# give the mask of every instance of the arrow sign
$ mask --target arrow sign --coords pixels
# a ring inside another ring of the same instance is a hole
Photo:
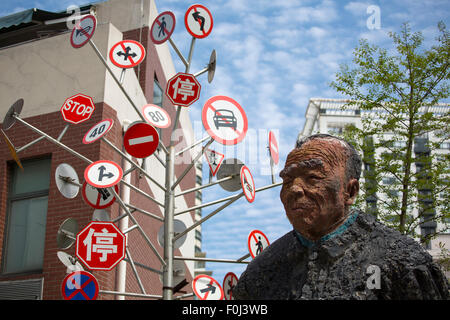
[[[116,185],[122,178],[123,172],[120,166],[115,163],[111,161],[105,160],[100,160],[91,164],[85,169],[84,176],[86,181],[92,186],[98,188],[107,188]]]
[[[202,274],[195,277],[192,283],[193,290],[196,296],[201,300],[222,300],[224,295],[222,288],[218,282],[213,278],[207,275]]]
[[[142,62],[145,57],[146,53],[144,48],[141,43],[133,40],[124,40],[117,43],[110,49],[109,56],[112,63],[118,67],[123,68],[130,68],[134,67],[138,65]]]

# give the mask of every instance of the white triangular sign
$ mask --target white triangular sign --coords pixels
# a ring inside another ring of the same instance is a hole
[[[205,155],[207,161],[211,171],[212,175],[215,176],[225,156],[225,155],[210,149],[205,149],[204,155]]]

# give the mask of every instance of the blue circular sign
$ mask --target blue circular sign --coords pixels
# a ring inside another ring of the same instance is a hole
[[[77,271],[67,275],[64,279],[62,285],[62,295],[65,300],[96,300],[98,295],[99,289],[98,283],[95,277],[91,273],[84,271]]]

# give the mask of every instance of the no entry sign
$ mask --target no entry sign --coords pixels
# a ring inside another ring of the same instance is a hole
[[[230,272],[226,274],[224,278],[222,287],[223,287],[224,294],[225,300],[234,300],[232,293],[233,288],[235,287],[238,281],[238,277],[232,272]]]
[[[112,63],[118,67],[123,68],[131,68],[136,66],[142,62],[145,57],[145,50],[143,46],[139,42],[132,40],[122,40],[114,45],[110,50],[109,56]]]
[[[61,291],[62,295],[65,300],[96,300],[98,295],[99,290],[99,286],[97,281],[95,277],[90,273],[85,271],[76,271],[67,275],[64,279],[62,283]]]
[[[213,20],[211,12],[204,6],[199,4],[195,4],[190,6],[186,12],[184,20],[186,29],[193,37],[198,38],[204,38],[208,36],[211,32],[213,27]]]
[[[187,107],[199,99],[200,95],[201,86],[197,80],[192,74],[183,73],[179,72],[167,82],[165,94],[175,106],[176,105]]]
[[[264,249],[270,245],[268,238],[266,237],[264,233],[258,230],[254,230],[252,231],[251,231],[248,237],[248,245],[249,253],[251,254],[252,258],[254,258],[261,253]]]
[[[82,142],[85,144],[89,144],[94,142],[101,138],[102,137],[112,128],[114,121],[111,119],[106,119],[99,122],[89,129],[88,131],[83,138]]]
[[[115,163],[111,161],[107,160],[100,160],[91,164],[85,169],[84,173],[84,177],[87,182],[92,186],[99,188],[107,188],[115,185],[121,180],[123,175],[123,171],[121,167]]]
[[[160,128],[165,128],[169,127],[171,123],[171,119],[168,113],[162,108],[156,105],[151,104],[147,104],[142,107],[142,113],[147,122],[148,122],[154,126]]]
[[[158,133],[154,127],[147,123],[141,122],[135,122],[129,126],[124,136],[124,146],[127,152],[132,156],[138,158],[145,158],[149,156],[154,153],[158,146],[159,142],[159,137]]]
[[[168,39],[169,39],[173,32],[175,28],[176,20],[174,15],[171,11],[167,11],[161,13],[154,21],[151,28],[150,36],[154,44],[160,44],[164,43]]]
[[[225,145],[233,145],[242,141],[247,133],[248,123],[246,115],[242,107],[234,100],[226,96],[215,96],[207,100],[202,110],[202,122],[204,127],[208,134],[218,142]]]
[[[66,99],[63,105],[60,110],[64,120],[70,123],[74,124],[78,124],[88,120],[92,115],[95,109],[94,103],[91,97],[80,93]]]
[[[98,221],[93,221],[77,234],[76,241],[76,255],[90,270],[110,270],[122,260],[125,256],[126,237],[112,222]]]
[[[96,20],[95,16],[91,15],[87,15],[80,20],[77,25],[73,28],[70,39],[71,45],[75,48],[79,48],[85,45],[93,35],[96,27]]]
[[[112,193],[106,188],[97,188],[90,185],[85,181],[82,187],[82,194],[83,198],[87,204],[96,209],[102,209],[106,208],[110,206],[114,203],[116,199],[113,193]],[[115,191],[117,193],[119,192],[118,185],[114,185]]]
[[[268,138],[269,144],[269,150],[270,156],[273,162],[273,163],[278,164],[279,160],[279,153],[278,144],[274,133],[272,132],[274,131],[270,131],[269,134],[269,140]]]
[[[200,300],[223,300],[223,291],[219,283],[213,278],[207,275],[197,275],[192,282],[192,287],[195,294]]]
[[[245,196],[248,201],[248,202],[252,203],[254,201],[256,192],[255,187],[254,179],[247,166],[246,167],[245,165],[241,167],[240,174],[241,185]]]

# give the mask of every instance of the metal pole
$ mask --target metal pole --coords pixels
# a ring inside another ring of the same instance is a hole
[[[149,298],[160,299],[163,297],[159,295],[141,294],[125,292],[121,292],[104,290],[99,290],[99,293],[102,294],[106,294],[119,295],[136,297]]]
[[[236,175],[232,175],[221,179],[217,180],[214,182],[209,183],[201,186],[186,190],[180,193],[175,195],[175,197],[177,197],[185,194],[203,189],[220,183],[223,182],[233,179],[235,176]]]
[[[170,36],[168,40],[169,42],[172,46],[175,51],[180,58],[184,65],[187,66],[188,64],[186,60],[177,47],[171,38]]]
[[[174,241],[178,240],[181,237],[190,231],[196,228],[196,227],[212,217],[219,212],[239,199],[244,195],[244,192],[234,196],[231,200],[221,206],[205,217],[195,223],[182,232],[178,234],[174,237]]]
[[[16,149],[16,153],[18,153],[33,145],[46,137],[42,136],[40,136],[40,137],[21,147]]]
[[[177,180],[171,187],[172,190],[176,189],[175,188],[181,181],[184,177],[195,164],[198,160],[203,154],[206,149],[214,140],[212,136],[206,145],[202,147],[202,151],[193,159],[191,163],[184,171]]]
[[[207,136],[203,138],[196,142],[192,145],[176,153],[176,157],[177,156],[185,152],[186,151],[191,149],[197,145],[205,141],[209,138],[211,137],[209,136]]]
[[[174,259],[177,260],[184,260],[197,261],[210,262],[229,263],[234,263],[247,264],[251,262],[247,261],[243,261],[228,259],[219,259],[207,258],[195,257],[191,257],[175,256]]]
[[[130,254],[128,247],[126,247],[126,254],[132,267],[133,272],[137,280],[137,281],[142,293],[145,294],[146,294],[146,292],[141,280],[137,271],[133,260]],[[122,290],[123,291],[126,289]]]
[[[61,140],[66,132],[70,126],[70,124],[66,124],[66,126],[65,126],[60,134],[57,139],[58,141],[62,141]]]
[[[174,249],[173,245],[174,231],[173,227],[174,221],[174,203],[175,199],[174,195],[174,191],[170,188],[174,179],[175,148],[172,144],[172,136],[168,151],[169,152],[166,157],[166,183],[165,202],[164,206],[165,210],[164,233],[164,259],[166,264],[163,270],[163,300],[173,300],[173,263]]]

